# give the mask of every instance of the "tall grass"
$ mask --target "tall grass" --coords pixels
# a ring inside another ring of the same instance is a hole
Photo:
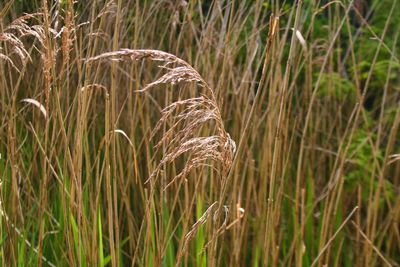
[[[399,106],[399,20],[400,4],[396,1],[261,1],[169,1],[115,0],[93,1],[30,1],[8,0],[0,3],[0,260],[2,266],[342,266],[398,266],[400,262],[400,221]]]

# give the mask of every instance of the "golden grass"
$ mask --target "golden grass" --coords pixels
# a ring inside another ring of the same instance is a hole
[[[0,266],[327,266],[399,266],[400,234],[398,224],[400,216],[399,106],[398,55],[399,20],[396,16],[400,7],[397,1],[372,1],[368,12],[348,1],[323,3],[312,1],[281,2],[277,1],[143,1],[139,0],[73,1],[8,1],[0,4]]]

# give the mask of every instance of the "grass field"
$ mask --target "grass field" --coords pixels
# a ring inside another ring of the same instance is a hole
[[[400,64],[399,60],[400,4],[397,0],[343,0],[333,1],[305,0],[186,0],[2,0],[0,8],[0,266],[339,266],[400,266]]]

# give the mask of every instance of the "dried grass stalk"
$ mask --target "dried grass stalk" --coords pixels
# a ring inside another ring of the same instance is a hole
[[[190,64],[174,55],[162,51],[154,50],[139,50],[123,49],[118,51],[110,52],[86,59],[86,63],[106,60],[107,61],[133,61],[146,59],[154,61],[161,61],[166,63],[159,67],[167,71],[166,73],[155,81],[147,85],[138,92],[145,92],[158,85],[165,84],[170,84],[174,85],[183,82],[196,82],[196,84],[205,89],[205,93],[199,97],[191,98],[174,102],[162,110],[162,116],[152,132],[152,138],[171,118],[175,122],[163,135],[156,147],[166,144],[166,150],[162,159],[149,178],[146,182],[155,179],[165,164],[174,162],[177,158],[186,153],[191,154],[183,169],[174,177],[170,181],[164,189],[164,190],[178,180],[186,177],[192,169],[202,166],[208,166],[207,161],[211,161],[219,163],[223,166],[223,172],[222,177],[225,177],[231,165],[236,148],[235,143],[225,129],[223,123],[220,111],[213,91],[201,76]],[[206,124],[211,125],[215,125],[215,135],[203,137],[196,137],[198,130]],[[215,124],[210,124],[212,120]]]
[[[41,112],[46,119],[47,117],[47,112],[45,107],[41,103],[34,99],[28,98],[24,98],[26,99],[22,99],[21,102],[23,102],[31,104],[37,107]]]
[[[44,31],[42,25],[37,25],[29,26],[28,21],[32,19],[36,18],[42,14],[40,13],[33,14],[27,14],[16,19],[12,23],[5,27],[3,32],[0,32],[0,59],[4,60],[10,64],[10,66],[18,72],[20,72],[16,65],[12,60],[10,56],[14,54],[17,55],[20,60],[24,65],[26,61],[31,61],[29,53],[26,49],[21,39],[26,36],[34,36],[43,46],[44,36]],[[7,55],[3,53],[3,46],[7,45],[11,52]]]
[[[395,162],[400,160],[400,154],[393,154],[389,156],[390,160],[389,160],[388,164],[391,164]]]
[[[205,224],[210,216],[211,216],[213,209],[216,209],[218,205],[217,206],[218,202],[214,202],[204,213],[192,226],[190,231],[185,235],[185,239],[183,243],[182,249],[181,249],[179,254],[178,254],[175,266],[179,266],[181,257],[183,256],[183,254],[186,250],[189,243],[195,236],[200,227]]]

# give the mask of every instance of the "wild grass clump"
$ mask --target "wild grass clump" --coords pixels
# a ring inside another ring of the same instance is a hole
[[[77,1],[67,0],[18,1],[8,0],[0,3],[0,265],[5,266],[357,266],[399,266],[400,235],[398,224],[400,218],[399,103],[399,48],[400,2],[387,0],[319,2],[306,0],[290,2],[272,1],[143,1],[135,0]]]

